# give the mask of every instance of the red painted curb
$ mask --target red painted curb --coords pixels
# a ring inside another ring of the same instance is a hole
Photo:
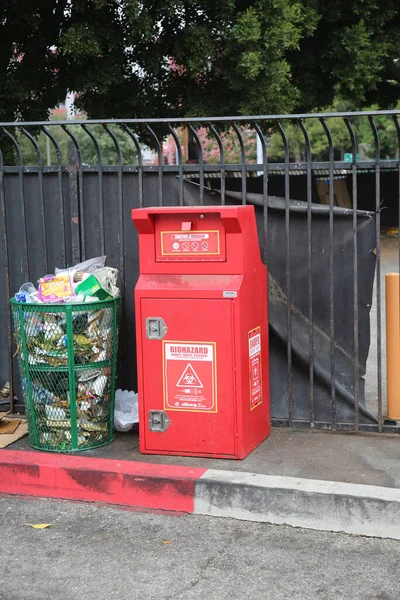
[[[31,452],[6,450],[0,452],[0,494],[26,495],[39,497],[98,502],[142,508],[193,513],[195,482],[207,471],[205,469],[115,460]]]

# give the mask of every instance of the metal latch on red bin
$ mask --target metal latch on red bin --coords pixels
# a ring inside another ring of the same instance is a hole
[[[147,339],[152,340],[162,340],[164,337],[168,329],[164,320],[160,317],[146,317],[146,335]]]
[[[150,410],[148,414],[149,423],[149,427],[150,431],[155,432],[165,432],[170,424],[170,420],[166,412],[162,410],[159,411],[155,410]]]

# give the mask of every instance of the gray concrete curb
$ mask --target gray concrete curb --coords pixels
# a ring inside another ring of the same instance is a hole
[[[18,495],[105,503],[147,510],[157,510],[225,517],[299,527],[400,540],[400,489],[311,479],[304,479],[182,466],[125,461],[32,452],[1,450],[0,455],[0,495]]]
[[[194,510],[196,514],[224,517],[313,529],[400,540],[400,489],[324,481],[215,470],[207,470],[195,484],[195,499]]]

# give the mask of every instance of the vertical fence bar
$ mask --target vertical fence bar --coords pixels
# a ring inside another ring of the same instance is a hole
[[[219,134],[214,125],[210,122],[209,126],[216,140],[219,149],[220,157],[220,171],[221,193],[221,205],[225,205],[225,179],[226,175],[225,170],[225,161],[224,150],[222,140]]]
[[[124,291],[121,298],[121,306],[122,314],[126,315],[126,308],[127,288],[125,272],[124,234],[123,193],[122,168],[122,161],[123,163],[121,148],[115,133],[109,127],[107,124],[103,124],[103,128],[111,138],[114,144],[117,156],[118,172],[118,202],[119,224],[118,247],[119,245],[119,265],[121,278],[120,281]],[[128,340],[126,334],[123,337],[124,355],[128,357]],[[125,370],[125,381],[127,380],[128,374],[128,366],[126,361],[124,362]]]
[[[334,187],[335,183],[334,178],[334,150],[331,132],[325,120],[321,117],[320,121],[327,136],[329,151],[329,314],[330,354],[331,400],[332,420],[332,429],[335,431],[337,427],[336,388],[335,344],[335,317],[334,288]]]
[[[6,238],[4,242],[8,245],[4,256],[6,268],[5,278],[6,288],[7,316],[7,336],[9,356],[8,357],[8,367],[10,391],[10,410],[14,410],[15,406],[14,397],[14,374],[13,351],[12,330],[13,326],[10,306],[11,290],[10,279],[8,246],[9,241],[7,233],[6,208],[6,199],[4,185],[4,162],[1,169],[2,176],[1,189],[3,194],[2,213]],[[0,129],[8,138],[11,142],[15,150],[18,163],[18,181],[20,204],[21,214],[24,230],[24,236],[22,242],[21,271],[24,281],[30,281],[30,274],[28,256],[28,236],[25,206],[25,200],[23,174],[23,163],[21,151],[16,139],[8,130],[3,127]]]
[[[144,203],[143,192],[143,164],[142,153],[141,149],[140,144],[136,135],[127,125],[122,125],[123,130],[125,131],[133,142],[136,148],[137,153],[138,167],[138,187],[139,203],[139,207],[143,207]]]
[[[107,124],[103,124],[104,130],[108,133],[114,144],[117,156],[118,174],[118,202],[119,224],[119,236],[118,240],[119,248],[119,261],[122,277],[122,283],[125,283],[124,262],[124,246],[123,225],[124,221],[123,208],[123,192],[122,169],[122,155],[120,145],[114,132],[109,127]]]
[[[79,143],[76,137],[66,125],[61,125],[71,140],[75,149],[75,152],[69,152],[69,158],[70,168],[69,172],[70,176],[70,192],[73,196],[74,206],[76,197],[76,205],[73,210],[71,206],[71,216],[72,222],[71,227],[75,235],[75,231],[79,232],[80,250],[80,254],[83,261],[86,260],[85,228],[84,215],[83,188],[83,172],[82,155]],[[78,228],[74,227],[77,223],[73,220],[78,218]],[[75,183],[72,179],[75,178]],[[76,247],[75,249],[74,255],[76,252]]]
[[[3,127],[0,129],[11,141],[15,150],[18,163],[18,181],[21,213],[21,217],[24,227],[24,237],[22,247],[21,273],[23,273],[24,281],[30,281],[30,274],[28,256],[28,236],[26,215],[25,206],[25,200],[23,174],[23,166],[22,155],[18,144],[14,136]]]
[[[71,235],[71,260],[72,264],[76,264],[80,262],[80,235],[79,231],[80,227],[79,220],[79,204],[78,191],[77,168],[76,150],[71,140],[68,140],[68,172],[69,194],[70,229]]]
[[[380,144],[378,131],[373,117],[371,114],[368,118],[373,135],[375,148],[375,199],[376,221],[376,289],[377,311],[377,380],[378,412],[378,426],[379,432],[382,432],[383,417],[382,412],[382,367],[381,344],[381,262],[380,239],[380,215],[381,211],[380,188]]]
[[[21,127],[21,131],[29,140],[32,144],[35,150],[37,155],[38,167],[38,181],[39,193],[40,215],[41,224],[43,229],[43,233],[45,246],[45,255],[46,272],[49,273],[49,254],[47,242],[48,240],[46,224],[46,210],[44,198],[43,179],[43,163],[42,154],[40,150],[39,146],[34,137],[23,127]]]
[[[357,212],[358,208],[357,173],[357,142],[354,130],[351,123],[350,119],[344,118],[350,137],[352,149],[352,193],[353,215],[352,233],[353,239],[353,329],[354,341],[353,339],[354,351],[354,409],[355,431],[359,430],[360,397],[359,390],[359,323],[358,278],[358,233]]]
[[[307,243],[308,265],[308,307],[309,329],[309,388],[310,416],[311,428],[314,428],[315,422],[314,387],[314,341],[313,318],[313,293],[312,270],[312,181],[311,158],[311,146],[308,132],[302,120],[299,120],[298,123],[303,134],[305,142],[306,150],[307,176]]]
[[[155,143],[155,146],[157,150],[158,162],[158,202],[159,206],[163,206],[163,161],[162,150],[160,142],[156,134],[149,124],[145,124],[147,131],[149,132]]]
[[[288,416],[289,426],[293,427],[293,401],[292,378],[292,327],[291,294],[291,272],[290,249],[290,178],[289,171],[290,151],[287,136],[281,123],[277,120],[277,125],[284,147],[285,175],[284,173],[285,183],[285,268],[286,288],[287,310],[287,359],[288,379],[287,383],[288,389]]]
[[[178,171],[179,185],[179,205],[183,207],[184,201],[184,189],[183,182],[184,184],[183,175],[183,158],[181,145],[178,136],[169,123],[168,127],[173,138],[175,143],[177,152],[178,160],[178,165],[179,173]]]
[[[8,371],[9,393],[10,411],[14,411],[13,371],[13,357],[12,328],[12,318],[10,304],[11,292],[8,247],[7,213],[4,183],[4,169],[3,154],[0,149],[0,215],[3,226],[3,252],[5,272],[4,274],[5,284],[5,295],[6,309],[7,331],[8,359]]]
[[[61,251],[64,258],[64,264],[67,265],[66,242],[65,216],[65,202],[63,190],[62,175],[62,156],[60,148],[56,140],[52,134],[47,127],[43,127],[43,131],[48,138],[52,143],[55,149],[57,158],[57,176],[59,195],[59,210],[61,229],[63,233],[61,244]]]
[[[246,167],[246,159],[245,148],[242,134],[236,123],[232,121],[232,126],[237,136],[239,142],[241,155],[241,175],[242,183],[241,181],[242,204],[245,205],[246,203],[246,195],[247,187],[246,174],[247,176]]]
[[[258,123],[254,123],[254,127],[261,144],[262,149],[263,167],[263,222],[264,244],[264,262],[268,270],[269,249],[268,226],[268,166],[267,147],[266,140],[261,128]],[[267,294],[268,292],[268,281],[267,283]]]
[[[103,165],[102,154],[100,146],[96,137],[90,129],[83,123],[82,128],[85,131],[92,141],[95,147],[97,157],[98,169],[98,199],[99,221],[100,242],[101,254],[105,256],[105,237],[104,214],[104,206],[103,183]]]
[[[199,150],[198,160],[199,158],[199,197],[200,205],[204,205],[204,161],[203,150],[201,142],[197,133],[192,124],[189,124],[189,128],[198,146]]]

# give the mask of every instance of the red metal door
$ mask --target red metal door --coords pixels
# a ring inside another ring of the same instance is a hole
[[[233,455],[235,451],[235,393],[233,345],[233,304],[230,300],[204,299],[141,299],[144,392],[141,417],[145,424],[145,439],[143,451],[166,453],[185,453],[207,455]],[[160,318],[165,322],[167,332],[162,340],[148,338],[146,334],[146,320]],[[165,411],[170,421],[166,431],[152,431],[149,421],[149,411]]]

